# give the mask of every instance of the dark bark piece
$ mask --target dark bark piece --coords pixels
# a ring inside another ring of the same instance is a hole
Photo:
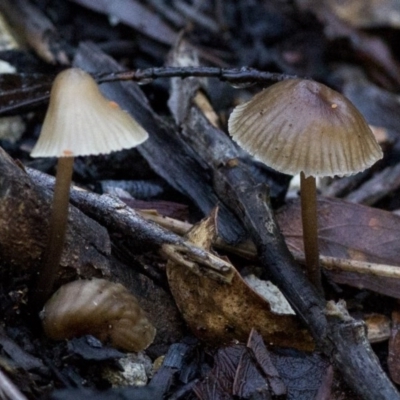
[[[102,391],[98,391],[87,389],[73,389],[57,390],[51,393],[49,397],[50,400],[121,400],[154,400],[159,398],[158,396],[158,391],[148,385],[147,386],[135,388],[113,389]]]
[[[247,169],[247,173],[252,176],[255,182],[269,184],[271,197],[278,201],[283,200],[290,180],[290,176],[279,173],[263,164],[264,163],[257,162],[238,146],[233,142],[229,138],[225,133],[211,124],[198,107],[192,106],[182,126],[182,130],[181,134],[184,139],[194,150],[195,156],[201,163],[209,166],[214,170],[223,164],[233,159],[240,159],[243,167]]]
[[[7,335],[3,327],[0,327],[0,344],[2,351],[10,357],[14,362],[16,367],[21,368],[27,371],[39,373],[43,375],[48,375],[50,371],[46,365],[38,358],[33,356],[20,347],[16,342]]]
[[[268,183],[271,189],[271,196],[283,201],[289,182],[289,176],[277,172],[261,163],[257,162],[251,157],[238,145],[227,139],[226,134],[208,121],[195,99],[202,95],[201,89],[206,90],[207,80],[194,77],[184,80],[177,78],[171,79],[171,86],[168,104],[176,122],[181,128],[178,133],[194,150],[194,155],[200,164],[216,168],[222,163],[234,158],[241,158],[248,166],[252,175],[257,177],[257,181]],[[196,68],[198,63],[198,57],[196,52],[188,47],[184,41],[178,42],[170,55],[169,63],[173,65]],[[203,134],[204,129],[208,130],[208,134]],[[241,70],[242,75],[246,70]]]
[[[125,354],[113,348],[106,347],[102,346],[101,342],[97,339],[91,336],[82,336],[84,337],[70,339],[67,344],[69,352],[80,357],[86,361],[101,361],[112,360],[121,358],[125,356]]]
[[[163,364],[157,372],[150,383],[146,386],[137,388],[133,387],[129,387],[120,389],[111,389],[100,392],[83,389],[62,390],[53,392],[50,396],[50,399],[57,400],[121,400],[156,400],[166,398],[169,390],[173,382],[175,376],[179,374],[184,365],[183,360],[191,348],[183,343],[178,343],[171,346],[165,357]]]
[[[220,29],[216,21],[213,19],[202,13],[196,5],[190,5],[187,3],[180,0],[174,2],[174,7],[184,16],[186,20],[190,20],[204,29],[210,31],[214,33],[218,33]]]
[[[308,1],[304,1],[301,7],[314,13],[319,20],[325,27],[325,31],[331,40],[338,38],[347,38],[351,44],[353,51],[357,53],[359,57],[365,60],[364,65],[373,73],[375,72],[388,87],[392,89],[394,84],[397,89],[400,84],[400,70],[390,48],[386,42],[376,35],[369,34],[362,31],[351,26],[348,22],[341,19],[330,10],[327,4],[323,3]]]
[[[195,153],[176,133],[177,128],[168,124],[155,114],[150,107],[146,98],[138,86],[132,82],[115,82],[101,85],[101,90],[109,99],[117,102],[122,108],[130,113],[150,134],[150,138],[137,149],[147,161],[153,170],[177,190],[191,198],[206,215],[221,201],[212,189],[209,171],[196,161]],[[98,50],[96,46],[89,44],[81,44],[74,61],[75,65],[90,72],[97,73],[123,69],[115,61]],[[219,225],[220,233],[227,242],[234,243],[243,238],[244,232],[237,220],[227,208],[221,205],[219,215]]]
[[[2,233],[0,237],[0,253],[3,263],[13,268],[13,276],[25,273],[30,275],[36,272],[46,241],[51,195],[49,191],[41,190],[35,186],[25,171],[15,164],[4,151],[0,148],[0,229]],[[80,277],[111,277],[110,263],[108,257],[111,251],[111,245],[106,230],[98,224],[81,213],[73,207],[71,207],[65,247],[61,261],[62,269],[56,283],[57,286],[70,280]]]
[[[366,170],[357,174],[336,179],[325,188],[320,188],[320,192],[323,196],[328,197],[344,197],[357,187],[370,176],[370,170]]]
[[[3,0],[0,4],[0,9],[5,15],[13,27],[23,34],[24,38],[40,57],[46,61],[53,64],[59,63],[63,65],[68,65],[69,61],[66,44],[61,38],[52,22],[36,7],[30,2],[26,0]]]
[[[0,392],[4,398],[15,400],[28,400],[9,379],[1,370],[0,373]]]
[[[400,187],[400,164],[395,164],[397,165],[387,167],[378,173],[376,173],[373,177],[358,188],[350,193],[345,198],[345,200],[360,204],[371,205],[375,204],[379,201],[392,193],[397,191]]]
[[[131,196],[137,200],[140,199],[144,200],[156,197],[162,195],[167,188],[163,181],[153,180],[103,180],[100,182],[103,192],[109,192],[115,190],[122,190],[128,192]]]
[[[111,15],[145,35],[162,43],[169,45],[173,44],[177,38],[178,34],[163,21],[158,15],[142,4],[134,0],[114,0],[110,2],[107,0],[72,0],[76,3],[93,10],[104,14],[108,16]]]
[[[357,108],[363,115],[369,124],[379,127],[383,127],[398,135],[398,127],[400,123],[400,105],[396,94],[382,88],[372,83],[363,72],[362,68],[344,67],[337,70],[337,75],[343,82],[341,91]]]

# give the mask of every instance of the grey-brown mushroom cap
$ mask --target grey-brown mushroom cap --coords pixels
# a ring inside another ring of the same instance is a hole
[[[249,101],[236,107],[229,118],[228,129],[233,139],[243,148],[262,162],[280,172],[293,175],[303,172],[307,176],[341,176],[357,173],[371,166],[383,156],[382,151],[366,121],[353,104],[344,96],[322,84],[310,80],[293,79],[277,83],[257,94]]]
[[[108,100],[102,95],[96,82],[89,74],[78,68],[70,68],[60,73],[55,80],[51,92],[49,105],[38,141],[31,153],[31,157],[61,157],[106,154],[111,152],[134,147],[144,142],[148,137],[148,133],[126,112],[119,108],[117,104]]]

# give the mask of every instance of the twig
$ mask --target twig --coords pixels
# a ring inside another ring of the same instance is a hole
[[[27,399],[17,388],[4,373],[0,370],[0,398],[6,400],[27,400]]]
[[[209,252],[196,246],[177,235],[161,227],[156,224],[141,217],[141,215],[117,198],[107,195],[100,195],[84,191],[76,188],[72,188],[70,193],[71,203],[75,205],[88,216],[98,221],[112,233],[116,232],[120,235],[124,236],[132,249],[136,249],[141,253],[147,250],[160,250],[163,244],[171,244],[175,245],[175,254],[168,255],[178,257],[185,259],[188,267],[195,263],[199,264],[214,277],[222,281],[229,282],[232,278],[233,273],[231,264],[213,255]],[[26,169],[34,183],[37,185],[50,190],[54,188],[54,178],[31,168]]]
[[[343,259],[332,257],[323,256],[321,259],[321,263],[325,269],[330,270],[338,270],[352,272],[369,275],[385,277],[396,279],[400,279],[400,267],[398,266],[387,265],[347,259]]]
[[[264,275],[277,285],[293,307],[309,328],[323,353],[330,357],[340,369],[349,385],[365,399],[385,399],[389,400],[400,399],[399,395],[392,383],[383,371],[367,340],[364,323],[352,319],[343,307],[338,307],[336,313],[328,313],[323,300],[308,281],[291,255],[287,247],[276,223],[270,206],[266,187],[262,185],[254,186],[248,176],[237,163],[233,168],[227,165],[218,170],[219,191],[225,193],[226,199],[247,227],[256,245],[261,262],[264,268]]]
[[[129,71],[114,72],[102,74],[95,76],[97,82],[101,83],[117,81],[135,81],[142,84],[151,82],[156,79],[178,77],[176,78],[201,77],[215,78],[242,87],[248,84],[275,82],[284,80],[297,78],[296,76],[278,73],[263,71],[247,67],[237,68],[229,68],[207,67],[200,66],[198,67],[160,67],[156,68],[140,69]]]
[[[319,255],[321,266],[327,270],[335,270],[351,272],[368,275],[378,276],[396,279],[400,279],[400,266],[380,264],[370,262]],[[146,219],[153,221],[167,229],[182,236],[192,228],[192,224],[168,217],[161,216],[161,215],[144,210],[135,210]],[[252,241],[245,241],[233,246],[226,243],[218,236],[213,244],[217,248],[244,258],[253,260],[257,258],[257,249]],[[305,259],[304,254],[291,252],[297,262],[304,263]]]

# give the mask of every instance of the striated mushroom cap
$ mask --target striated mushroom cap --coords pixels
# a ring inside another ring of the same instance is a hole
[[[86,72],[77,68],[70,68],[58,74],[52,87],[49,105],[39,138],[31,153],[31,157],[61,157],[106,154],[115,151],[134,147],[144,142],[148,137],[148,133],[126,112],[120,109],[117,104],[106,99],[101,93],[95,80]]]
[[[340,176],[357,173],[371,166],[384,155],[367,123],[361,114],[349,100],[339,93],[322,84],[310,80],[292,79],[277,83],[257,94],[249,101],[236,107],[229,118],[228,128],[233,139],[243,148],[262,162],[280,172],[294,175],[304,171],[305,176]]]
[[[78,280],[61,286],[45,305],[40,315],[45,333],[50,339],[60,340],[88,334],[93,335],[103,342],[109,342],[114,346],[124,350],[137,352],[146,348],[153,342],[156,331],[139,305],[136,299],[123,285],[110,282],[103,279],[95,279],[91,280]]]

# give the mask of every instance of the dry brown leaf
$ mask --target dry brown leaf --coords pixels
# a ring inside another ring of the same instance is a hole
[[[377,343],[385,341],[389,339],[390,335],[391,326],[390,319],[386,316],[382,314],[373,313],[364,316],[364,320],[367,326],[367,333],[368,339],[370,343]]]
[[[325,198],[318,198],[318,232],[321,255],[342,258],[392,265],[400,265],[400,249],[399,245],[400,235],[400,217],[390,212],[347,202],[339,199]],[[277,217],[279,225],[289,247],[292,251],[303,253],[302,232],[300,205],[299,200],[294,200],[278,212]]]
[[[318,198],[318,204],[319,242],[321,255],[344,259],[357,260],[372,263],[384,264],[395,267],[400,265],[400,249],[398,245],[400,237],[400,217],[390,212],[344,201],[339,199],[325,198]],[[371,271],[360,272],[330,265],[326,272],[330,279],[338,283],[371,290],[391,297],[400,298],[400,279],[394,279],[395,274],[385,274],[379,276]],[[291,251],[298,254],[303,254],[302,231],[300,216],[300,202],[295,200],[279,211],[277,218],[282,232]]]
[[[301,327],[297,318],[292,315],[280,315],[272,312],[270,305],[247,285],[236,270],[232,267],[233,275],[230,284],[222,281],[213,279],[202,273],[201,268],[197,268],[197,273],[181,264],[169,261],[167,265],[167,274],[171,290],[177,305],[190,328],[197,337],[211,344],[227,343],[233,340],[245,341],[253,327],[257,330],[268,344],[286,347],[293,347],[303,350],[312,350],[314,346],[312,339],[307,330]],[[193,227],[186,238],[195,244],[208,250],[215,235],[215,213]]]

